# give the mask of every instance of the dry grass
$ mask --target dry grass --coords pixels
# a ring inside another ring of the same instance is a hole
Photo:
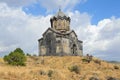
[[[28,57],[27,60],[26,64],[28,64],[24,67],[17,66],[11,66],[6,64],[3,60],[4,59],[0,59],[0,80],[89,80],[90,77],[97,77],[101,80],[106,80],[105,78],[108,76],[115,77],[120,79],[120,69],[114,69],[114,64],[111,64],[104,61],[101,61],[101,65],[97,64],[93,61],[89,62],[91,63],[86,63],[82,62],[82,57],[76,56],[67,56],[61,57],[55,56],[45,56],[44,58],[42,57]],[[79,73],[79,74],[74,73],[76,72],[72,72],[67,68],[72,66],[74,65],[76,65],[80,68]],[[52,72],[49,77],[49,71],[53,71]],[[120,67],[118,64],[119,68],[120,68]]]

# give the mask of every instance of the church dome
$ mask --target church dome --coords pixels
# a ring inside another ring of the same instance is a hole
[[[66,16],[61,10],[60,8],[59,10],[55,16],[53,16],[57,18],[58,17],[66,17]]]
[[[52,28],[59,31],[69,31],[70,29],[70,17],[66,16],[61,10],[60,8],[59,11],[50,19],[51,25]]]

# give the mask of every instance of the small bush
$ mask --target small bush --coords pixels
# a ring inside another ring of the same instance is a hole
[[[93,57],[94,56],[88,54],[81,60],[84,62],[90,63],[92,61]]]
[[[118,69],[120,68],[116,65],[114,65],[114,69]]]
[[[77,65],[73,65],[73,66],[67,68],[72,72],[74,72],[78,74],[79,72],[79,67]]]
[[[53,71],[51,70],[49,70],[47,75],[49,76],[47,77],[52,77]]]
[[[9,53],[9,55],[4,56],[4,61],[11,65],[16,65],[19,66],[17,65],[24,66],[25,66],[26,57],[23,51],[24,50],[19,49],[21,48],[16,48],[13,52]]]
[[[86,62],[90,63],[90,59],[83,58],[82,61],[82,62]]]
[[[45,71],[41,70],[40,71],[40,75],[46,75]]]
[[[88,80],[100,80],[96,77],[92,77]]]
[[[118,80],[116,78],[108,76],[107,79],[108,80]]]
[[[101,65],[101,61],[99,60],[94,60],[94,63]]]
[[[26,56],[31,56],[31,54],[27,53]]]

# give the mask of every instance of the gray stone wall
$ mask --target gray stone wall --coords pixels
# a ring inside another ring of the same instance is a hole
[[[50,55],[56,56],[71,55],[75,56],[80,55],[82,55],[82,41],[79,41],[75,33],[73,32],[68,33],[70,34],[64,34],[56,33],[55,31],[49,30],[47,31],[46,31],[42,38],[38,40],[39,42],[39,55],[41,55],[52,56]]]

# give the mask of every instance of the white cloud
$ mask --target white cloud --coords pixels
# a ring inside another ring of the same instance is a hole
[[[8,6],[13,7],[19,7],[29,5],[36,2],[38,0],[0,0],[0,2],[6,3]]]
[[[47,9],[47,12],[50,12],[59,8],[60,7],[63,9],[65,9],[69,10],[75,7],[77,3],[78,4],[81,2],[85,2],[88,0],[0,0],[0,2],[6,3],[9,7],[15,7],[13,8],[17,7],[21,7],[31,5],[34,3],[39,3],[43,8]]]
[[[118,18],[112,17],[108,19],[104,19],[100,21],[99,21],[97,25],[91,25],[90,23],[90,19],[91,17],[90,16],[86,14],[86,15],[81,14],[78,12],[79,13],[75,13],[77,12],[73,13],[71,17],[72,17],[73,20],[72,25],[73,29],[75,29],[75,31],[78,35],[78,38],[82,40],[83,40],[84,44],[84,54],[88,54],[86,53],[92,54],[99,57],[106,59],[113,60],[111,59],[117,60],[118,58],[120,62],[119,56],[120,56],[119,52],[120,54],[120,48],[119,50],[120,44],[120,18]],[[80,21],[84,20],[83,21],[83,22]]]
[[[67,10],[71,9],[77,4],[81,2],[86,2],[86,0],[45,0],[47,1],[43,0],[39,0],[40,4],[48,10],[48,12],[52,10],[57,9],[60,7],[63,9],[67,9]]]
[[[44,31],[49,27],[50,27],[50,23],[49,20],[51,16],[51,15],[46,16],[44,17],[45,16],[40,16],[36,17],[29,15],[27,15],[19,8],[16,9],[10,8],[5,4],[2,4],[1,2],[0,7],[0,12],[1,10],[0,15],[0,54],[11,51],[17,47],[21,47],[26,52],[33,53],[37,53],[38,49],[37,46],[38,48],[37,44],[38,45],[37,41],[41,36]]]

